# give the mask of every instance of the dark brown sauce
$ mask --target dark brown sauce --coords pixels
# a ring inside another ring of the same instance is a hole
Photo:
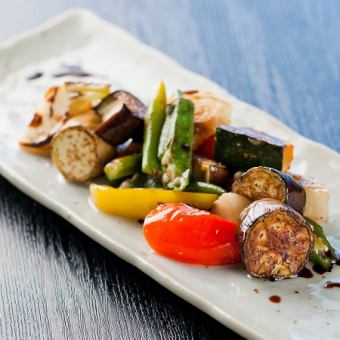
[[[313,271],[319,274],[320,275],[322,275],[326,273],[327,272],[331,272],[332,268],[332,267],[328,270],[326,270],[319,265],[318,264],[314,264],[313,267]]]
[[[281,297],[277,295],[273,295],[269,297],[269,300],[273,303],[280,303],[281,301]]]
[[[326,281],[324,285],[324,288],[340,288],[340,282],[336,282]]]
[[[259,293],[259,289],[255,288],[254,291],[254,292],[258,294]]]
[[[142,225],[144,224],[144,219],[138,219],[137,222]]]
[[[294,292],[295,294],[299,294],[299,291],[295,290]]]
[[[299,277],[307,278],[308,279],[313,277],[313,274],[310,269],[309,269],[305,267],[298,273],[298,277]]]
[[[39,78],[43,76],[43,73],[41,72],[34,72],[34,73],[28,76],[27,79],[28,80],[34,80]]]

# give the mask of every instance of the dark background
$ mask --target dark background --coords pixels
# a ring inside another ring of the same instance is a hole
[[[287,1],[166,0],[102,1],[70,0],[8,0],[1,2],[0,17],[0,40],[4,40],[17,33],[33,27],[68,8],[83,6],[93,10],[106,19],[126,29],[143,41],[163,51],[188,68],[210,78],[238,97],[272,113],[301,134],[340,151],[339,115],[340,105],[340,1]],[[232,337],[232,332],[163,288],[143,274],[96,244],[62,219],[33,201],[0,177],[0,338],[27,339],[85,339],[117,339],[211,339]]]

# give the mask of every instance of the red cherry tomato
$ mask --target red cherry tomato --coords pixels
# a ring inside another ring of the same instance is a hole
[[[195,152],[197,155],[202,156],[203,156],[210,159],[214,159],[215,138],[215,136],[211,136],[200,145]]]
[[[220,265],[240,262],[240,249],[237,240],[237,225],[209,212],[197,209],[181,203],[170,203],[160,205],[154,210],[149,213],[145,219],[144,226],[144,236],[151,248],[160,254],[179,261],[204,265]]]

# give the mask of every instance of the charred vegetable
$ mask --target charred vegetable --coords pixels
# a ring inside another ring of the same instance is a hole
[[[313,230],[314,236],[314,246],[313,250],[311,254],[310,261],[318,265],[326,271],[330,271],[337,258],[336,252],[328,240],[325,234],[321,225],[309,218],[305,217],[305,219],[311,226]]]
[[[102,185],[90,184],[90,190],[91,198],[98,209],[110,214],[138,219],[143,219],[151,210],[156,208],[161,202],[166,203],[174,202],[183,203],[202,209],[209,209],[218,196],[213,194],[186,192],[178,192],[171,190],[167,190],[155,188],[113,188],[109,186]]]
[[[174,109],[170,112],[168,112],[165,123],[162,130],[162,135],[164,132],[164,137],[159,146],[162,151],[158,153],[162,155],[161,162],[163,173],[162,179],[163,185],[170,189],[181,191],[185,189],[189,182],[191,172],[192,152],[193,124],[193,118],[194,106],[189,100],[179,97],[174,104]]]
[[[204,182],[200,182],[198,181],[196,182],[191,182],[185,189],[186,192],[195,192],[210,193],[218,195],[225,193],[225,190],[222,188],[216,185]]]
[[[329,198],[329,194],[325,184],[318,180],[314,178],[310,177],[303,177],[299,175],[291,174],[294,179],[303,186],[306,193],[306,206],[304,212],[304,216],[305,216],[316,221],[328,222]]]
[[[228,168],[224,165],[218,162],[202,157],[194,156],[192,164],[192,179],[195,181],[202,181],[208,183],[214,184],[219,186],[224,187],[228,184],[229,174]]]
[[[272,168],[264,167],[260,166],[249,169],[249,170],[241,175],[233,184],[232,191],[247,197],[251,200],[257,200],[265,198],[272,198],[288,205],[298,212],[302,214],[306,203],[306,195],[303,187],[298,183],[289,175]]]
[[[138,153],[141,153],[143,148],[142,144],[138,143],[137,143],[131,138],[130,137],[127,141],[121,144],[116,147],[117,153],[118,156],[121,157]]]
[[[165,120],[166,100],[166,93],[164,83],[161,83],[159,87],[155,97],[152,101],[145,118],[145,125],[144,129],[145,133],[143,148],[143,155],[142,168],[143,172],[150,175],[154,175],[158,176],[161,171],[161,166],[160,161],[158,157],[158,147],[163,125]]]
[[[227,165],[236,171],[241,170],[247,170],[252,167],[261,166],[271,167],[281,171],[287,171],[293,158],[293,146],[277,138],[271,136],[265,133],[256,131],[252,129],[238,128],[225,125],[216,128],[215,160]]]
[[[134,155],[129,155],[117,158],[114,159],[105,166],[104,171],[106,176],[108,180],[113,181],[138,173],[141,169],[141,165],[142,155],[140,154],[132,154]]]
[[[52,159],[54,163],[59,170],[68,180],[76,182],[84,182],[93,178],[101,174],[106,163],[115,156],[115,149],[91,131],[81,126],[70,126],[57,133],[53,139],[52,152]]]
[[[27,129],[26,136],[19,142],[25,151],[41,154],[49,154],[51,149],[51,142],[53,137],[64,125],[70,118],[85,114],[91,111],[97,101],[106,96],[109,92],[109,85],[99,85],[79,83],[71,83],[69,82],[57,87],[52,87],[46,91],[43,99]]]
[[[271,199],[264,199],[251,203],[241,214],[240,236],[242,241],[242,257],[245,267],[252,276],[257,277],[277,279],[281,279],[294,277],[304,266],[308,260],[314,245],[314,236],[309,224],[305,222],[302,216],[290,207]]]
[[[251,202],[249,199],[243,196],[236,193],[229,192],[227,193],[223,193],[213,204],[210,210],[212,213],[220,216],[229,221],[231,221],[239,225],[240,223],[240,215],[243,210],[248,207]]]
[[[194,105],[194,126],[193,149],[194,151],[210,137],[215,135],[215,131],[217,126],[230,123],[232,108],[229,103],[207,92],[197,91],[185,91],[183,94],[184,98],[190,100]]]
[[[96,133],[106,141],[113,145],[117,145],[123,143],[134,134],[135,134],[138,129],[143,129],[143,121],[146,110],[145,105],[138,99],[131,94],[125,91],[117,91],[104,98],[102,101],[94,110],[103,117],[103,123],[96,129]]]

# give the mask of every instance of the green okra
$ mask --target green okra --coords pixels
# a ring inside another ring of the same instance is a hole
[[[191,173],[192,153],[192,146],[194,127],[194,106],[192,102],[179,96],[176,100],[174,104],[173,110],[168,109],[166,120],[163,126],[162,132],[162,136],[159,147],[158,154],[160,156],[163,173],[162,178],[162,182],[164,187],[178,191],[182,191],[189,183]]]
[[[208,193],[220,195],[226,192],[224,189],[216,185],[204,182],[197,181],[195,182],[191,182],[185,189],[185,191],[191,192]]]
[[[311,253],[310,260],[311,262],[320,266],[325,270],[330,270],[337,259],[336,252],[335,250],[328,240],[323,230],[322,226],[310,218],[304,217],[305,219],[312,227],[314,235],[314,248]]]
[[[108,180],[113,181],[129,176],[135,173],[140,171],[141,168],[142,156],[141,154],[133,154],[126,156],[116,158],[107,164],[104,169],[104,172]]]
[[[142,170],[145,174],[157,176],[161,170],[161,166],[160,161],[158,157],[158,147],[162,130],[163,125],[165,120],[166,98],[166,91],[165,86],[163,82],[161,82],[157,90],[156,94],[151,103],[146,114],[145,119],[145,128],[143,149],[142,166]]]

